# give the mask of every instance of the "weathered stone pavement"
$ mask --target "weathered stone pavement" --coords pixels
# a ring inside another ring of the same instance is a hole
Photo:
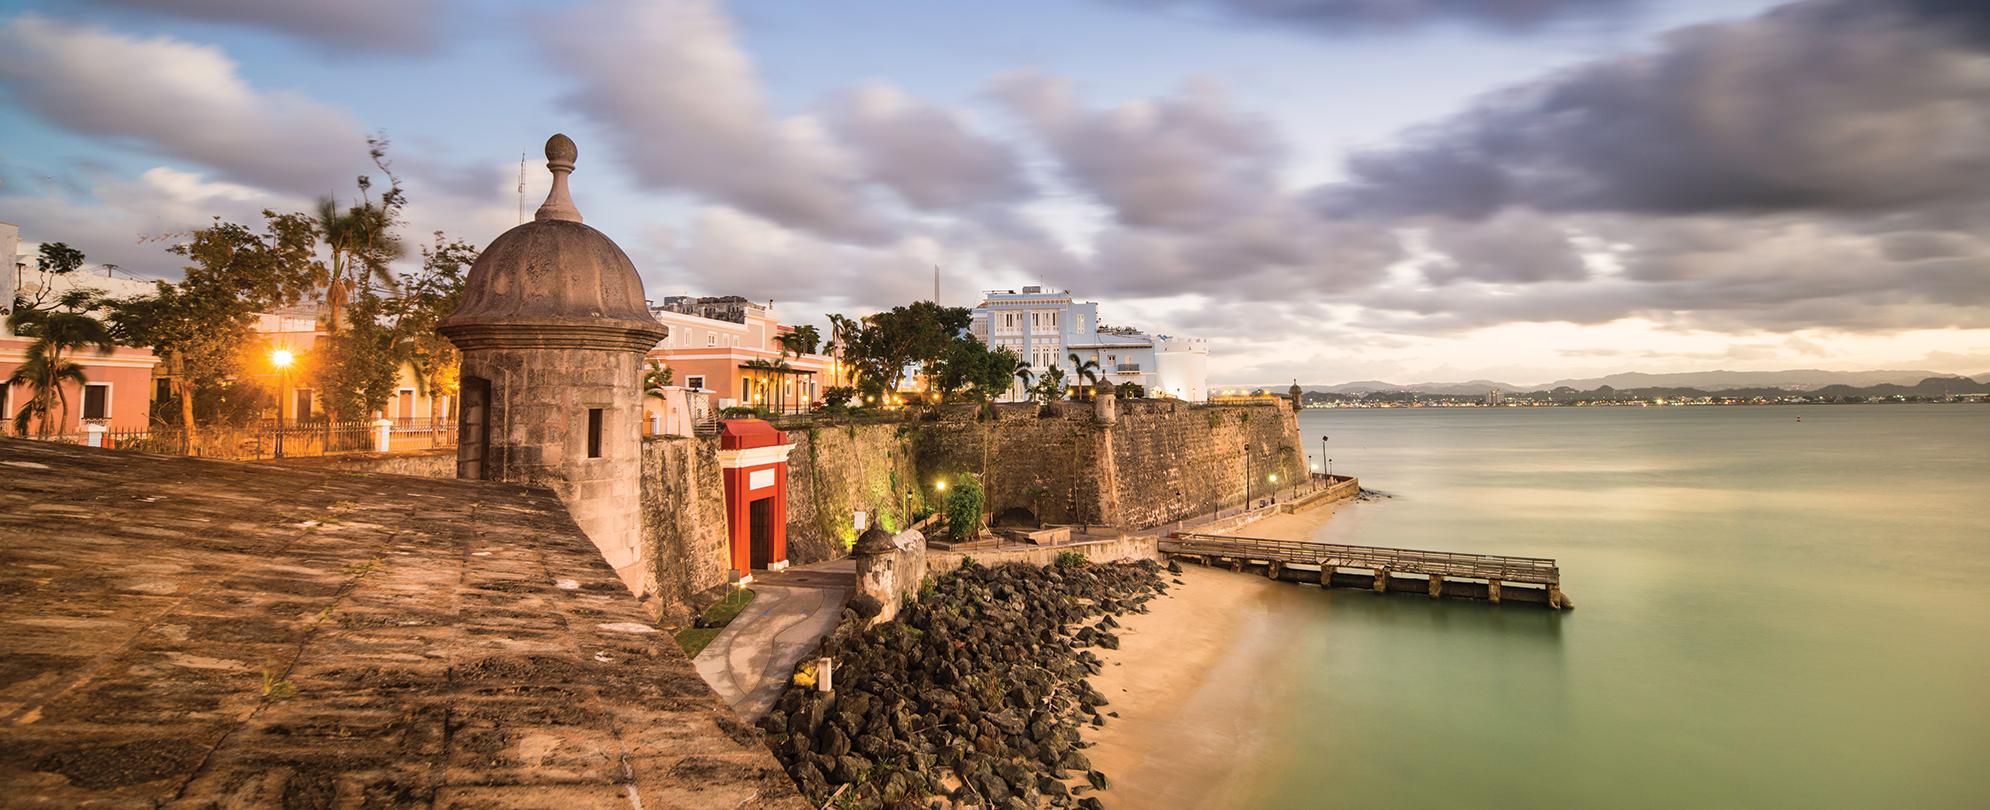
[[[0,807],[250,807],[615,808],[806,807],[758,735],[722,703],[664,633],[659,633],[550,492],[502,484],[332,472],[147,455],[0,438]]]

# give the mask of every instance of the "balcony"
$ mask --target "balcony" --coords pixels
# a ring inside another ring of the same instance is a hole
[[[1111,367],[1108,373],[1117,374],[1134,374],[1141,373],[1141,364],[1135,363],[1121,363]]]

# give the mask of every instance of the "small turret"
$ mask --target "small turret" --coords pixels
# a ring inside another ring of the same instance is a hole
[[[548,486],[560,495],[572,517],[636,594],[647,591],[638,511],[640,458],[641,357],[669,333],[647,310],[641,279],[627,255],[608,236],[584,224],[567,188],[578,150],[566,135],[553,135],[544,149],[554,186],[533,220],[501,234],[481,253],[466,278],[461,305],[435,329],[461,351],[458,477]]]

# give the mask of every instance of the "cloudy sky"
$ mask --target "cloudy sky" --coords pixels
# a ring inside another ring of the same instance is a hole
[[[1990,373],[1990,5],[1976,0],[1291,0],[737,0],[341,0],[6,0],[0,6],[0,220],[20,224],[24,241],[62,241],[141,276],[175,278],[170,239],[215,217],[252,223],[262,209],[306,210],[318,196],[353,197],[370,136],[384,133],[411,200],[409,229],[485,243],[520,220],[520,154],[526,216],[544,195],[543,140],[563,131],[579,142],[576,204],[638,262],[652,297],[684,293],[774,299],[787,321],[825,324],[828,311],[856,315],[930,296],[937,265],[943,304],[973,305],[980,290],[1044,283],[1099,303],[1106,322],[1211,339],[1215,383],[1500,380],[1522,384],[1624,371],[1905,368]]]

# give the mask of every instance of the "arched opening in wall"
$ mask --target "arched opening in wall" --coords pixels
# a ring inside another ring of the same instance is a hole
[[[998,514],[994,519],[992,525],[997,528],[1008,527],[1041,528],[1041,523],[1036,514],[1027,509],[1019,507],[1012,507]]]
[[[485,478],[490,428],[490,382],[486,379],[464,374],[460,379],[459,434],[458,441],[458,479],[481,480]]]

